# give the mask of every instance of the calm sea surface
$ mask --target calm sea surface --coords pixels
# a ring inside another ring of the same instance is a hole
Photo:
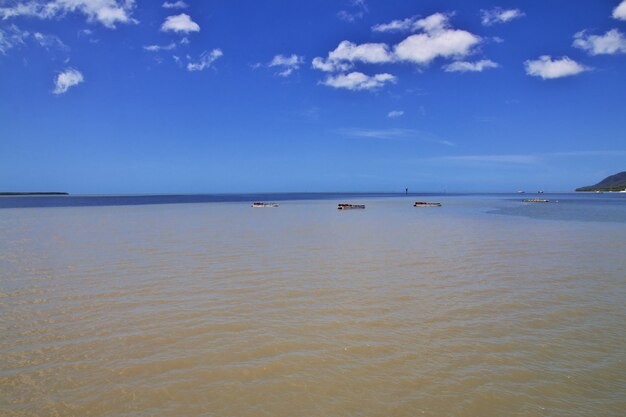
[[[176,204],[185,198],[145,201],[155,197],[112,197],[98,204],[86,197],[0,197],[0,286],[0,416],[204,416],[208,417],[383,416],[481,417],[524,416],[626,416],[626,195],[545,195],[559,204],[526,204],[516,195],[433,196],[307,195],[241,196]],[[276,209],[251,209],[251,200],[280,200]],[[366,203],[367,210],[337,211],[337,202]],[[412,208],[414,200],[442,201],[442,208]]]

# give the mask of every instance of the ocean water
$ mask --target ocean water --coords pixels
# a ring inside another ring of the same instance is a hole
[[[251,209],[249,202],[266,196],[238,196],[230,201],[150,204],[129,205],[78,203],[61,205],[41,196],[32,204],[0,197],[0,303],[0,416],[205,416],[209,417],[378,416],[486,417],[499,416],[624,416],[626,405],[626,195],[545,195],[557,204],[526,204],[516,195],[411,196],[335,195],[314,196],[270,196],[281,203],[276,209]],[[337,211],[337,202],[366,203],[366,210]],[[412,208],[414,200],[442,201],[442,208]]]

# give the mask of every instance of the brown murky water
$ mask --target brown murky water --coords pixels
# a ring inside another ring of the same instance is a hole
[[[150,206],[17,209],[0,210],[0,415],[5,416],[209,416],[213,417],[382,416],[624,416],[626,408],[626,224],[546,220],[486,214],[481,201],[451,199],[442,209],[413,209],[405,199],[371,199],[365,211],[338,212],[333,201],[298,201],[281,203],[278,209],[251,209],[248,204],[228,203]]]

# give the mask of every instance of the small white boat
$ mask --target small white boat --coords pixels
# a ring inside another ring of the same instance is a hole
[[[413,206],[416,207],[442,207],[442,204],[438,202],[424,202],[416,201]]]
[[[257,202],[254,202],[252,205],[253,208],[274,208],[280,206],[276,203]]]
[[[532,199],[524,199],[523,202],[532,203],[548,203],[551,201],[546,199],[530,198]]]
[[[365,205],[353,204],[348,204],[344,203],[342,204],[338,204],[338,210],[361,209],[365,209]]]

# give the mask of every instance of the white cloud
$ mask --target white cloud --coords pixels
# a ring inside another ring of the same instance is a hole
[[[197,62],[189,62],[187,65],[187,71],[201,71],[205,69],[210,68],[215,61],[222,56],[223,56],[223,52],[219,49],[215,49],[210,52],[211,53],[205,52],[202,54]]]
[[[54,35],[43,34],[39,32],[35,32],[33,35],[34,39],[44,48],[48,49],[53,48],[57,48],[61,50],[67,50],[70,48],[62,42],[61,39]]]
[[[498,64],[490,60],[481,60],[476,62],[458,61],[452,63],[443,67],[446,72],[481,72],[485,69],[492,68],[496,68],[500,66]]]
[[[436,159],[445,161],[469,163],[486,164],[511,164],[530,165],[538,163],[540,160],[536,155],[512,154],[503,154],[499,155],[495,155],[472,155],[450,156],[436,158]]]
[[[396,83],[396,77],[387,73],[378,74],[371,76],[358,72],[353,72],[348,74],[341,74],[334,76],[329,76],[320,84],[335,88],[342,88],[355,91],[362,90],[373,90],[381,87],[387,83]]]
[[[482,24],[485,26],[490,26],[494,24],[502,23],[506,23],[517,18],[525,17],[525,13],[518,9],[503,9],[498,7],[493,9],[485,10],[481,10],[482,18]]]
[[[28,31],[23,31],[14,25],[10,25],[4,30],[0,27],[0,53],[4,55],[9,50],[15,47],[21,46],[25,44],[25,41],[28,37],[30,35]]]
[[[167,2],[167,1],[162,4],[162,7],[168,9],[183,9],[188,7],[188,4],[181,0],[173,2]]]
[[[453,57],[463,57],[472,53],[472,48],[482,42],[480,37],[464,30],[454,29],[450,28],[448,15],[437,13],[419,20],[414,25],[414,30],[423,30],[423,33],[411,35],[394,47],[394,51],[397,59],[416,63],[422,65],[427,65],[432,61],[438,57],[450,58]]]
[[[137,21],[131,17],[133,9],[135,8],[135,0],[55,0],[51,1],[31,0],[15,3],[9,7],[0,7],[0,17],[4,20],[15,17],[22,16],[36,17],[43,19],[48,19],[62,16],[68,13],[81,13],[87,16],[88,21],[97,21],[109,28],[115,28],[116,23],[137,23]]]
[[[586,50],[590,55],[611,54],[626,53],[626,38],[618,29],[612,29],[602,36],[589,34],[585,31],[578,32],[574,37],[573,46]]]
[[[293,71],[298,70],[301,64],[304,63],[304,58],[293,53],[291,56],[284,56],[279,54],[273,57],[272,61],[268,65],[268,67],[278,67],[282,70],[276,74],[283,77],[291,75]]]
[[[177,45],[173,42],[167,45],[148,45],[143,47],[143,49],[149,51],[153,52],[157,52],[163,50],[170,50],[175,49]]]
[[[339,129],[338,133],[348,136],[370,139],[398,140],[413,139],[436,143],[447,146],[456,146],[453,142],[439,138],[439,137],[430,133],[411,129],[394,128],[382,129],[352,128]]]
[[[540,77],[543,79],[553,79],[576,75],[589,70],[590,68],[580,64],[566,56],[560,59],[553,60],[550,55],[545,55],[536,60],[528,60],[524,63],[527,75]]]
[[[337,13],[337,17],[342,20],[352,23],[359,19],[361,19],[368,10],[365,0],[351,0],[351,10],[342,10]]]
[[[621,20],[626,20],[626,0],[623,0],[613,11],[612,16],[613,18]]]
[[[393,110],[388,113],[388,118],[398,118],[404,115],[404,111],[400,110]]]
[[[196,32],[200,31],[200,26],[196,23],[191,20],[190,16],[184,13],[178,15],[168,16],[164,22],[161,27],[161,31],[170,31],[186,33],[192,32]]]
[[[55,88],[53,93],[58,95],[66,92],[69,88],[77,85],[83,82],[84,80],[82,73],[75,69],[69,68],[64,71],[58,74],[55,80]]]
[[[375,32],[407,32],[413,30],[418,19],[414,17],[398,20],[394,20],[388,23],[374,25],[371,29]]]
[[[359,45],[345,40],[338,45],[336,49],[330,52],[326,60],[320,57],[314,59],[312,64],[314,68],[327,72],[340,71],[344,71],[352,67],[353,62],[374,63],[385,63],[393,61],[393,55],[386,44],[380,43],[367,43]]]

